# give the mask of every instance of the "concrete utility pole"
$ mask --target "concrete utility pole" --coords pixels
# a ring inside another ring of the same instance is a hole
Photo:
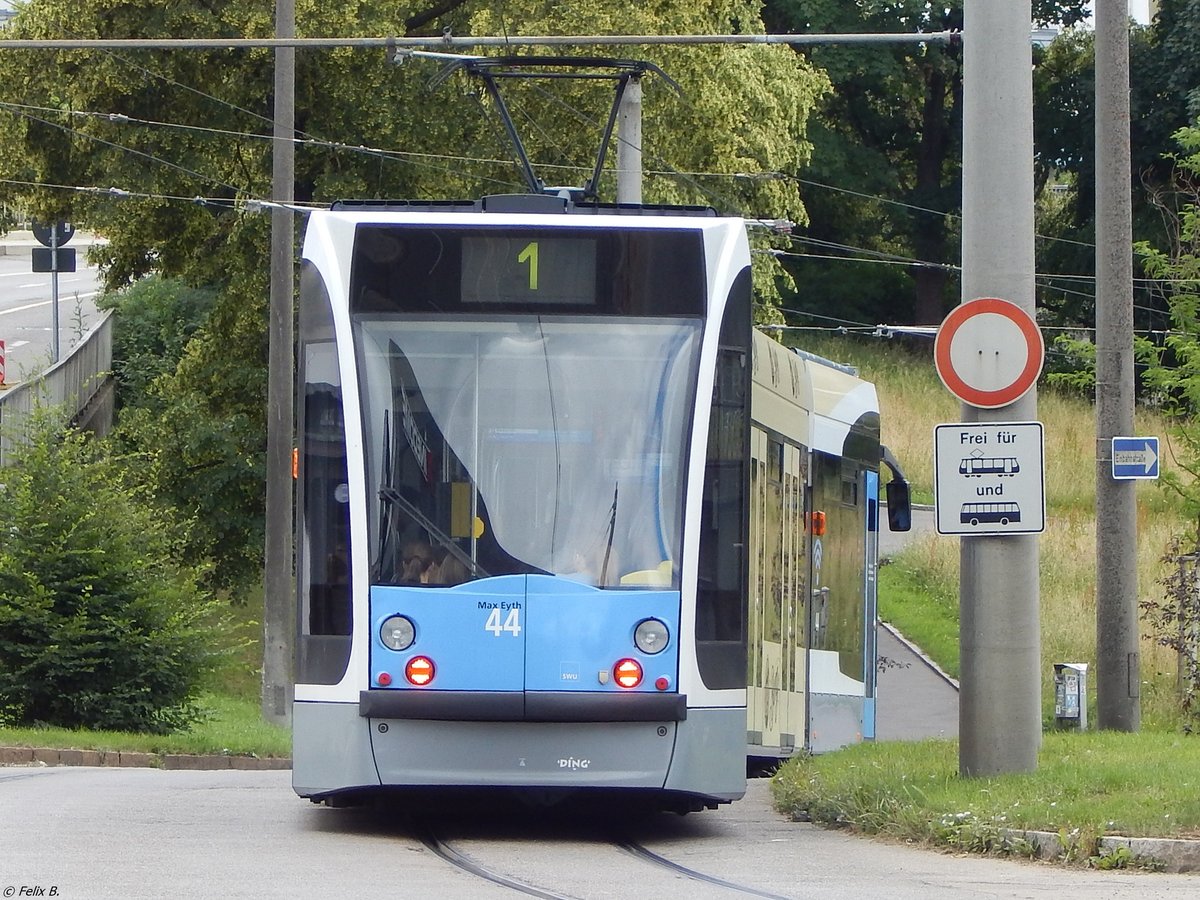
[[[966,0],[964,8],[964,107],[962,301],[986,296],[1007,299],[1034,315],[1034,219],[1031,16],[1031,0]],[[1041,707],[1038,548],[1037,535],[995,535],[961,537],[960,636],[960,773],[971,777],[1036,770],[1041,737]],[[1036,388],[1015,403],[994,411],[963,405],[964,422],[1034,421],[1037,417]]]
[[[293,485],[291,460],[294,434],[293,391],[294,387],[293,270],[294,237],[293,213],[289,208],[294,196],[294,111],[295,47],[280,46],[275,49],[273,186],[272,196],[277,205],[272,208],[271,230],[268,386],[267,408],[266,519],[263,632],[263,681],[262,710],[267,721],[290,726],[293,676],[292,660],[295,628],[293,562]],[[295,36],[295,0],[276,0],[276,32],[279,39]]]
[[[641,204],[642,200],[642,99],[643,95],[641,78],[633,77],[628,81],[622,98],[618,116],[617,171],[617,203]]]
[[[1134,435],[1133,321],[1129,67],[1129,20],[1126,0],[1096,0],[1095,11],[1096,276],[1096,391],[1097,425],[1096,461],[1097,719],[1099,728],[1135,732],[1140,726],[1140,678],[1137,600],[1136,482],[1112,479],[1112,437]]]

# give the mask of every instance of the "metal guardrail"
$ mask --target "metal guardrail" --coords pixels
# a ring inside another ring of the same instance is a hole
[[[13,451],[27,440],[27,427],[31,414],[37,409],[62,410],[64,419],[73,423],[90,417],[96,404],[103,401],[111,379],[112,359],[112,312],[105,312],[101,318],[61,360],[40,375],[19,384],[0,395],[0,466],[8,465]],[[100,410],[99,421],[88,426],[102,434],[111,422],[111,402],[106,410]]]

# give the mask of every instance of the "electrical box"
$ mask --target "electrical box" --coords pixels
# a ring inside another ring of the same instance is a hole
[[[1088,663],[1063,663],[1054,665],[1055,723],[1058,728],[1087,730],[1087,692],[1086,688]]]

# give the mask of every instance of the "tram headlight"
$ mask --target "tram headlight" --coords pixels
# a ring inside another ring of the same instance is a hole
[[[669,632],[665,623],[657,619],[649,618],[642,621],[636,626],[634,634],[634,643],[641,652],[648,654],[655,654],[663,650],[669,642]]]
[[[394,651],[402,651],[408,649],[413,643],[415,639],[415,627],[412,621],[403,615],[394,615],[385,620],[382,624],[380,631],[380,639],[385,646]]]

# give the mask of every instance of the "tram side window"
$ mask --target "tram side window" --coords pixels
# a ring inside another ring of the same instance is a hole
[[[745,269],[734,283],[722,326],[708,437],[708,449],[704,480],[697,601],[697,658],[702,679],[710,689],[745,688],[747,677],[747,606],[748,586],[749,470],[750,286],[749,271]]]
[[[350,526],[347,457],[341,387],[331,308],[325,286],[314,269],[307,267],[302,272],[299,326],[300,346],[299,364],[303,396],[299,405],[300,467],[297,568],[300,606],[298,620],[300,634],[297,679],[305,683],[330,684],[340,681],[345,671],[351,647]]]
[[[861,680],[865,635],[866,599],[864,595],[866,572],[865,544],[867,509],[859,500],[861,496],[858,486],[864,477],[862,464],[854,460],[818,452],[814,456],[813,483],[814,507],[826,513],[826,523],[820,560],[813,559],[814,596],[819,592],[821,601],[812,612],[811,645],[813,649],[838,652],[841,673]]]

